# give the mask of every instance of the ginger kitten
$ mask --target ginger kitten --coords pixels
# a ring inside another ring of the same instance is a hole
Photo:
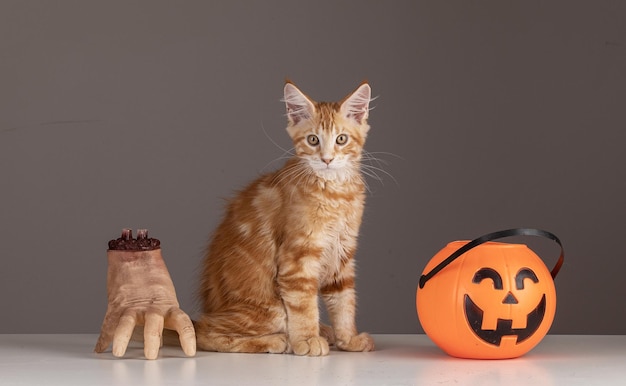
[[[369,128],[367,121],[372,89],[365,82],[339,103],[315,102],[288,81],[284,90],[288,121],[287,131],[293,141],[296,154],[281,169],[258,178],[238,194],[228,205],[224,219],[217,229],[206,253],[201,279],[200,297],[203,305],[202,315],[196,323],[198,348],[210,351],[288,353],[313,356],[328,355],[330,343],[345,351],[374,351],[374,342],[367,333],[358,333],[355,324],[355,310],[356,306],[354,257],[365,200],[365,186],[361,171],[362,150]],[[319,320],[318,295],[324,300],[333,327],[321,325]]]

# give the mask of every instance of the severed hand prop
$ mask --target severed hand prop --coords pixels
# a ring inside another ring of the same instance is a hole
[[[177,331],[183,351],[188,357],[196,354],[196,343],[194,327],[188,315],[179,308],[174,286],[161,254],[159,239],[148,238],[147,230],[138,230],[137,238],[133,239],[131,230],[123,229],[121,238],[109,241],[107,282],[108,298],[108,307],[95,349],[99,353],[107,349],[112,342],[112,354],[117,357],[123,357],[136,326],[144,326],[144,354],[147,359],[156,359],[160,348],[163,328]]]

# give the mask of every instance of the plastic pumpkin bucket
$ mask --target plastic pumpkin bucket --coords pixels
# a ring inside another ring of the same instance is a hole
[[[454,357],[478,359],[504,359],[518,357],[525,354],[539,343],[547,333],[555,316],[556,306],[556,292],[553,280],[562,265],[564,257],[563,248],[559,239],[551,233],[537,229],[517,228],[488,234],[472,241],[461,241],[451,242],[434,256],[426,266],[420,280],[416,295],[416,307],[420,323],[431,340],[445,352]],[[500,238],[518,235],[547,237],[561,245],[561,254],[555,268],[550,272],[541,259],[527,245],[492,242]]]

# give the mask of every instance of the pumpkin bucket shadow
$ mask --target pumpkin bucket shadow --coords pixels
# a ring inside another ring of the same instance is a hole
[[[553,234],[545,231],[525,228],[517,228],[488,234],[472,241],[459,241],[451,242],[434,256],[426,266],[416,293],[416,304],[419,320],[425,332],[435,344],[448,354],[455,357],[477,359],[505,359],[518,357],[525,354],[538,344],[548,332],[554,318],[556,309],[556,292],[553,280],[563,263],[564,255],[560,240]],[[561,254],[555,268],[550,272],[541,259],[527,245],[495,242],[493,240],[511,236],[539,236],[551,239],[561,245]]]

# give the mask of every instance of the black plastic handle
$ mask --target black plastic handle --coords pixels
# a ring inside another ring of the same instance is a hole
[[[529,228],[515,228],[506,230],[490,233],[473,240],[469,242],[457,250],[431,270],[430,272],[421,276],[419,282],[419,288],[423,288],[428,280],[429,280],[440,271],[459,257],[471,249],[486,242],[507,237],[516,236],[537,236],[547,238],[556,242],[561,247],[559,259],[550,273],[553,279],[556,277],[562,266],[564,261],[564,251],[562,243],[556,235],[544,230]]]

